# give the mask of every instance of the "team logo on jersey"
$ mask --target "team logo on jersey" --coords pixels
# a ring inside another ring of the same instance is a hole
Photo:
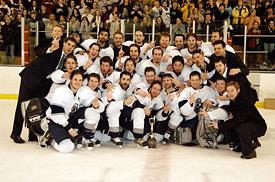
[[[72,108],[69,114],[69,116],[70,116],[78,110],[79,106],[79,104],[77,103],[75,103]]]

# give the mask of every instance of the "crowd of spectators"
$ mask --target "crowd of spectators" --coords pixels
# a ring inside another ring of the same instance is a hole
[[[209,25],[209,31],[223,28],[224,21],[228,21],[229,29],[231,35],[242,35],[244,31],[244,25],[247,25],[249,35],[275,35],[274,20],[274,15],[275,3],[271,0],[170,0],[172,1],[164,0],[44,0],[40,1],[34,0],[0,0],[0,50],[5,51],[6,55],[11,56],[20,56],[20,49],[18,49],[20,38],[20,27],[21,17],[24,17],[26,25],[30,27],[30,40],[32,44],[35,40],[35,36],[36,22],[39,22],[39,39],[50,37],[50,33],[54,24],[62,24],[66,29],[66,23],[69,22],[69,32],[77,31],[81,33],[82,39],[86,39],[92,36],[92,32],[97,32],[97,26],[106,28],[110,31],[111,39],[113,34],[121,28],[120,23],[123,19],[125,22],[125,27],[126,39],[132,39],[133,25],[138,29],[146,33],[152,33],[152,20],[156,19],[155,34],[165,31],[169,31],[172,24],[172,36],[178,34],[186,34],[193,30],[193,21],[195,21],[195,32],[198,34],[206,34],[206,25]],[[275,39],[270,37],[261,38],[259,37],[249,37],[247,47],[249,51],[259,51],[263,50],[270,53],[265,55],[264,61],[268,64],[272,64],[274,60],[274,53]],[[235,50],[242,50],[243,41],[243,37],[233,37],[233,42]]]

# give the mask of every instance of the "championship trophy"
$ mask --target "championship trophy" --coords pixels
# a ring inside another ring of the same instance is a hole
[[[150,135],[149,136],[147,140],[148,146],[150,148],[156,148],[156,140],[153,133],[153,129],[155,122],[155,115],[154,117],[149,119],[149,123],[151,127]]]

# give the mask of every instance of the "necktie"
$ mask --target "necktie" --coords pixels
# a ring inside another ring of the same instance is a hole
[[[62,54],[62,56],[58,64],[57,70],[58,69],[62,69],[64,65],[64,61],[66,56],[64,55],[66,54]]]

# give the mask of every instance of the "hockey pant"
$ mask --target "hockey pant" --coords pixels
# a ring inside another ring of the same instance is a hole
[[[122,108],[123,110],[123,102],[121,101],[114,101],[110,102],[106,109],[106,114],[109,126],[109,134],[112,138],[119,137],[119,120],[121,113]]]

